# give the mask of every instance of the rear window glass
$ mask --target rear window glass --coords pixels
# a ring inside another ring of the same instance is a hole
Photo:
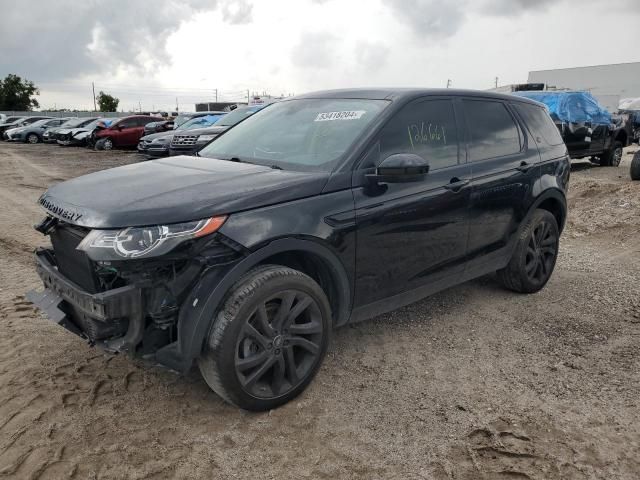
[[[464,100],[464,106],[470,137],[469,153],[471,161],[476,161],[515,154],[521,152],[521,143],[519,130],[512,116],[503,103],[494,101],[470,100]]]
[[[547,112],[543,108],[533,105],[523,104],[519,103],[514,106],[524,120],[533,135],[542,139],[550,146],[556,146],[564,143],[559,131],[557,127]]]

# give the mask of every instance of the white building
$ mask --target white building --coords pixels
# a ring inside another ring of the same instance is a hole
[[[549,90],[584,90],[592,93],[602,105],[612,112],[616,111],[621,99],[640,97],[640,62],[627,63],[559,69],[535,71],[529,72],[528,83],[544,83]]]

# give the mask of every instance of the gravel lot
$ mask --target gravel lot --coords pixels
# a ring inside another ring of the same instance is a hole
[[[491,276],[470,282],[393,313],[336,331],[330,351],[316,380],[299,399],[269,414],[250,414],[226,405],[209,390],[196,371],[185,377],[102,353],[44,319],[25,302],[23,294],[39,283],[32,267],[31,250],[47,240],[31,228],[43,216],[35,201],[46,186],[89,172],[137,161],[136,153],[96,152],[69,147],[1,144],[0,152],[0,478],[50,479],[279,478],[418,479],[638,479],[640,474],[640,184],[629,181],[629,152],[620,168],[598,168],[584,163],[573,165],[570,194],[570,217],[561,241],[561,254],[553,279],[541,293],[527,297],[502,290]]]

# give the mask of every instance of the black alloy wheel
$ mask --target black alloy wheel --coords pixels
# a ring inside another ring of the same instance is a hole
[[[549,280],[554,270],[559,249],[559,241],[560,233],[558,225],[558,221],[552,213],[546,210],[538,209],[533,212],[530,218],[521,229],[511,259],[505,268],[497,271],[498,279],[506,288],[521,293],[534,293],[542,289]]]
[[[331,308],[325,292],[311,277],[297,270],[279,265],[258,266],[241,278],[229,291],[226,299],[213,320],[204,350],[198,361],[199,368],[207,384],[224,400],[246,410],[263,411],[278,407],[300,394],[310,382],[319,368],[328,346],[332,326]]]
[[[288,393],[297,387],[308,374],[316,363],[321,353],[323,330],[322,316],[319,306],[311,296],[301,291],[287,290],[278,293],[261,303],[247,320],[237,341],[235,361],[236,374],[243,388],[248,393],[258,398],[272,399]]]
[[[526,252],[525,269],[526,273],[530,280],[535,283],[545,283],[550,275],[554,265],[557,254],[557,249],[558,239],[555,229],[546,221],[542,221],[535,226],[531,234]]]

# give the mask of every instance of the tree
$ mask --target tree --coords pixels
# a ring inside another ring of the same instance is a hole
[[[100,91],[97,97],[97,101],[99,106],[99,110],[102,112],[116,112],[119,104],[119,99],[115,97]]]
[[[4,80],[0,80],[0,110],[11,111],[29,111],[40,106],[38,102],[33,96],[39,95],[39,90],[33,83],[14,74],[8,74]]]

